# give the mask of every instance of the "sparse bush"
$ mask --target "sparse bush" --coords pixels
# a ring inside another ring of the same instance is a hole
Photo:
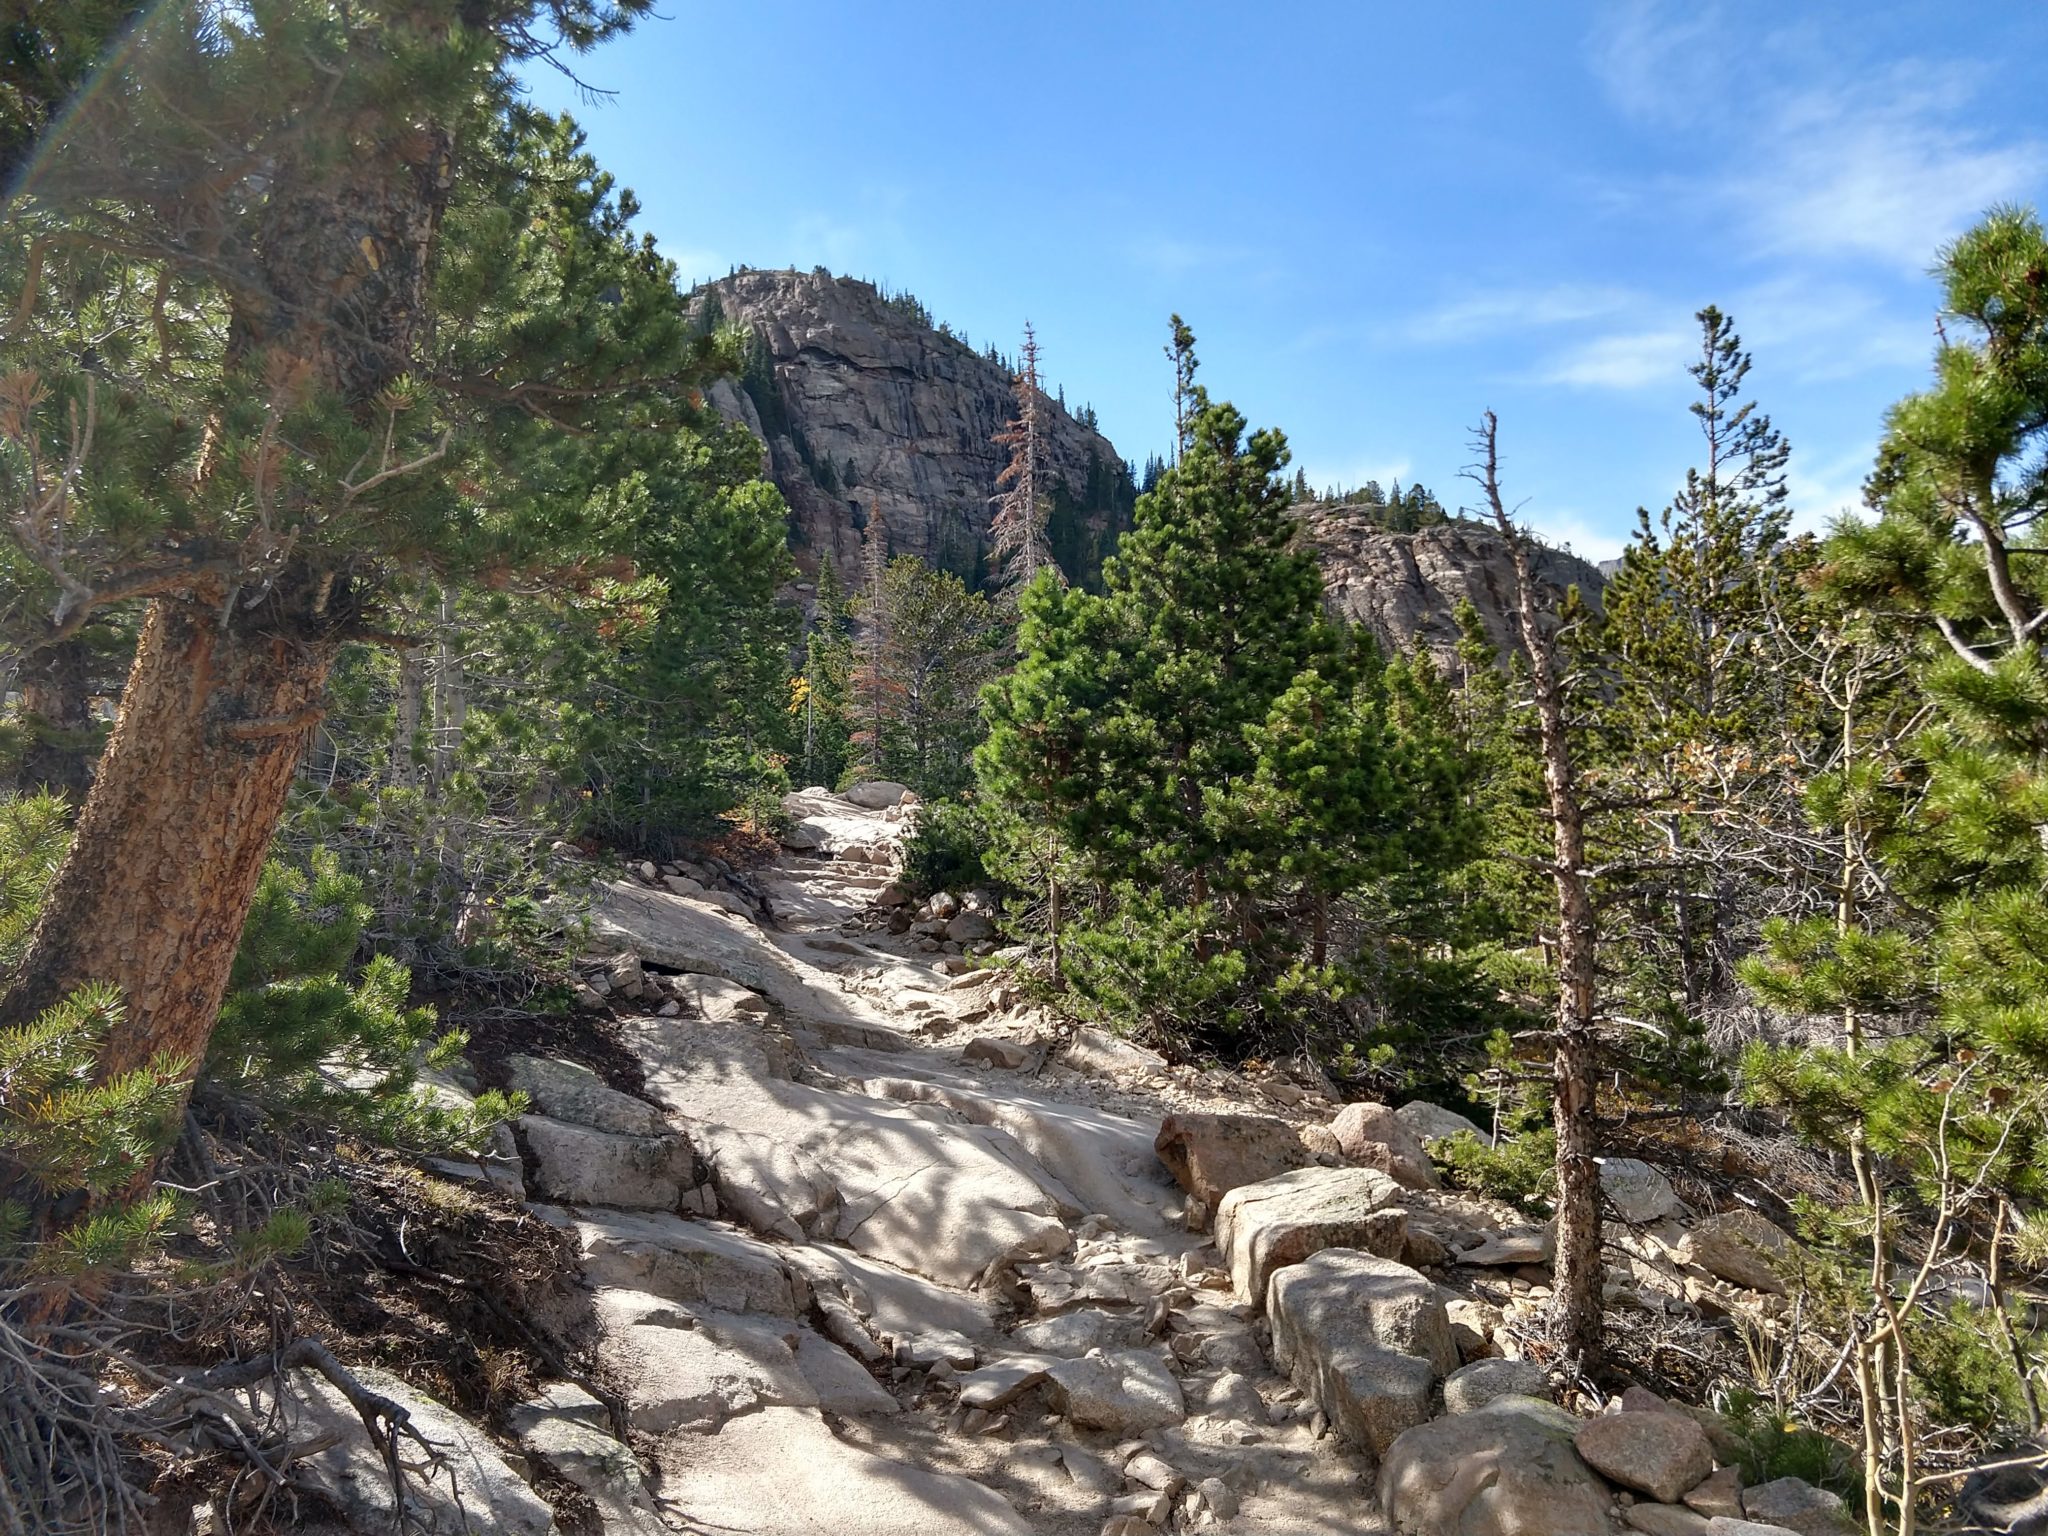
[[[1511,1203],[1533,1214],[1545,1214],[1556,1189],[1556,1143],[1553,1129],[1542,1126],[1491,1145],[1467,1132],[1431,1143],[1430,1153],[1458,1187]]]

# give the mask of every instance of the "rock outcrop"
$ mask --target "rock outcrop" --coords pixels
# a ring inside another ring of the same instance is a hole
[[[715,297],[718,314],[753,331],[754,359],[742,381],[717,383],[709,396],[720,412],[743,423],[765,443],[764,469],[790,504],[792,545],[807,570],[829,554],[849,578],[859,567],[863,532],[876,515],[883,519],[891,554],[912,554],[974,582],[984,574],[993,498],[1009,451],[992,441],[1015,411],[1009,368],[934,325],[914,300],[886,297],[869,283],[816,271],[746,270],[706,285],[691,300],[700,318]],[[1092,580],[1136,498],[1128,467],[1106,438],[1052,400],[1044,413],[1053,503],[1047,538],[1070,579]]]
[[[1328,604],[1336,613],[1369,630],[1391,651],[1428,650],[1441,664],[1453,661],[1459,636],[1455,615],[1460,600],[1470,599],[1496,649],[1505,654],[1519,644],[1513,626],[1514,584],[1510,551],[1496,532],[1476,522],[1456,520],[1413,533],[1392,533],[1380,528],[1364,507],[1346,503],[1314,503],[1299,508],[1304,536],[1323,566]],[[1555,612],[1571,586],[1596,607],[1605,582],[1595,566],[1567,552],[1537,546],[1534,567],[1544,612]]]

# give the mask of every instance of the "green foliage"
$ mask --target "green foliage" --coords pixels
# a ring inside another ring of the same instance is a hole
[[[870,724],[861,767],[873,776],[902,781],[927,799],[954,793],[970,782],[972,753],[981,733],[979,691],[995,672],[1003,636],[987,597],[969,590],[958,576],[902,555],[888,564],[878,590],[864,595],[863,622],[879,636],[879,647],[864,646],[857,685],[862,697],[877,702],[880,716]]]
[[[1993,1441],[2027,1418],[2027,1396],[1998,1323],[1983,1310],[1957,1298],[1945,1311],[1922,1310],[1908,1324],[1908,1350],[1914,1381],[1932,1422],[1944,1426],[1964,1426]],[[2024,1304],[2014,1301],[2015,1327],[2025,1329]],[[2028,1351],[2037,1364],[2039,1349]]]
[[[1755,1393],[1743,1390],[1732,1393],[1724,1411],[1743,1448],[1738,1463],[1745,1485],[1752,1486],[1786,1477],[1795,1477],[1839,1494],[1852,1508],[1861,1506],[1862,1497],[1861,1479],[1841,1443],[1784,1415]]]
[[[476,1149],[494,1126],[520,1109],[511,1097],[491,1091],[469,1106],[451,1106],[417,1081],[421,1068],[447,1064],[464,1044],[461,1035],[441,1032],[433,1010],[407,1007],[410,978],[403,965],[379,955],[357,970],[352,964],[368,914],[359,878],[343,873],[333,855],[317,851],[304,868],[273,861],[265,869],[210,1048],[206,1071],[210,1084],[270,1113],[339,1126],[378,1143],[433,1153]]]
[[[1353,949],[1367,962],[1356,975],[1411,968],[1389,957],[1421,946],[1451,907],[1441,879],[1473,846],[1461,818],[1462,748],[1448,725],[1449,696],[1435,678],[1339,633],[1325,617],[1316,560],[1297,540],[1281,434],[1248,431],[1243,417],[1196,385],[1192,334],[1176,320],[1173,348],[1181,454],[1138,502],[1133,526],[1106,567],[1102,594],[1067,591],[1044,579],[1021,595],[1017,669],[988,690],[989,738],[976,757],[982,790],[1001,810],[999,864],[1027,888],[1079,887],[1091,894],[1074,909],[1067,977],[1081,1001],[1111,1020],[1138,1021],[1182,1042],[1250,1048],[1339,1019]],[[1353,913],[1393,914],[1349,944]]]
[[[159,1241],[176,1214],[175,1198],[167,1192],[130,1193],[176,1135],[190,1064],[166,1056],[102,1082],[96,1071],[99,1051],[123,1013],[122,999],[114,989],[98,984],[80,989],[25,1024],[0,1030],[0,1164],[15,1181],[16,1196],[37,1195],[56,1210],[76,1206],[52,1227],[30,1231],[27,1209],[18,1199],[0,1198],[0,1259],[36,1274],[76,1275],[131,1263]],[[0,796],[0,972],[15,962],[68,837],[61,800]]]
[[[905,846],[904,879],[919,893],[928,895],[943,890],[959,891],[991,883],[984,857],[997,840],[989,823],[990,808],[984,800],[970,793],[955,799],[925,802],[919,809],[913,831]]]
[[[1556,1139],[1553,1129],[1541,1127],[1489,1143],[1466,1132],[1430,1143],[1430,1153],[1456,1186],[1510,1203],[1534,1215],[1547,1214],[1556,1191]]]

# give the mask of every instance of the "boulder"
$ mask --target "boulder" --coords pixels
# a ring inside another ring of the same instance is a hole
[[[1106,1030],[1085,1025],[1077,1028],[1062,1054],[1063,1063],[1077,1071],[1099,1077],[1114,1078],[1130,1075],[1148,1076],[1164,1070],[1166,1062],[1158,1053],[1136,1045]]]
[[[1713,1455],[1703,1429],[1688,1416],[1663,1410],[1614,1412],[1585,1421],[1576,1432],[1575,1445],[1582,1459],[1614,1482],[1663,1503],[1674,1503],[1713,1471]]]
[[[1624,1509],[1624,1519],[1631,1528],[1648,1536],[1705,1536],[1709,1528],[1709,1519],[1681,1506],[1658,1503],[1639,1502]]]
[[[1408,1212],[1399,1204],[1403,1191],[1389,1175],[1372,1168],[1301,1168],[1228,1191],[1216,1209],[1216,1244],[1230,1270],[1238,1300],[1262,1308],[1272,1273],[1326,1248],[1355,1249],[1387,1259],[1402,1258],[1408,1234]]]
[[[1487,1235],[1479,1244],[1454,1254],[1454,1262],[1461,1265],[1512,1268],[1524,1265],[1548,1265],[1554,1256],[1555,1242],[1554,1226],[1546,1224],[1539,1227],[1515,1228]]]
[[[1312,1165],[1315,1160],[1291,1125],[1277,1118],[1243,1114],[1187,1113],[1169,1114],[1162,1123],[1154,1143],[1157,1154],[1184,1190],[1213,1210],[1230,1190]]]
[[[483,1430],[386,1371],[358,1367],[351,1372],[362,1387],[398,1405],[411,1429],[431,1444],[444,1463],[428,1477],[417,1441],[400,1441],[399,1460],[411,1469],[403,1512],[394,1507],[393,1491],[384,1456],[367,1437],[361,1416],[340,1390],[312,1371],[296,1371],[287,1375],[282,1399],[273,1403],[269,1383],[250,1389],[249,1400],[260,1414],[275,1410],[280,1421],[270,1427],[284,1442],[304,1447],[292,1462],[293,1474],[311,1483],[342,1512],[347,1528],[367,1535],[397,1530],[402,1513],[409,1530],[441,1536],[556,1536],[552,1510],[511,1467]]]
[[[520,1118],[519,1129],[535,1165],[534,1194],[542,1200],[667,1211],[676,1210],[685,1191],[702,1182],[692,1144],[679,1135],[646,1136],[613,1134],[531,1113]]]
[[[1438,1189],[1442,1182],[1430,1160],[1422,1137],[1386,1105],[1362,1102],[1345,1105],[1330,1126],[1344,1155],[1363,1165],[1385,1172],[1405,1187],[1413,1189]]]
[[[1699,1266],[1718,1278],[1747,1289],[1782,1295],[1787,1285],[1772,1261],[1789,1256],[1795,1249],[1789,1236],[1763,1216],[1745,1208],[1704,1218],[1695,1224],[1679,1247],[1680,1259]]]
[[[855,784],[846,791],[843,798],[855,806],[871,810],[880,810],[899,804],[909,791],[906,786],[892,781],[874,780]]]
[[[1489,1139],[1487,1131],[1464,1116],[1426,1101],[1417,1100],[1401,1106],[1395,1112],[1398,1118],[1425,1141],[1445,1139],[1461,1134],[1469,1134],[1484,1142]]]
[[[1743,1515],[1747,1520],[1782,1527],[1805,1536],[1846,1536],[1855,1529],[1841,1497],[1796,1477],[1785,1477],[1749,1488],[1742,1494]]]
[[[617,1135],[660,1136],[670,1129],[660,1108],[609,1087],[595,1072],[579,1064],[554,1058],[514,1055],[505,1063],[510,1087],[526,1094],[536,1109],[554,1119]]]
[[[1395,1261],[1347,1250],[1327,1249],[1274,1274],[1268,1297],[1275,1364],[1320,1407],[1349,1442],[1375,1455],[1383,1454],[1398,1435],[1427,1419],[1436,1379],[1457,1367],[1458,1356],[1442,1301],[1431,1281]]]
[[[1743,1485],[1739,1469],[1731,1465],[1720,1468],[1685,1493],[1682,1500],[1688,1508],[1706,1518],[1716,1517],[1741,1518]]]
[[[1797,1534],[1784,1527],[1728,1517],[1717,1516],[1709,1519],[1706,1528],[1706,1536],[1797,1536]]]
[[[597,1292],[594,1304],[602,1337],[600,1353],[626,1383],[632,1426],[651,1435],[675,1432],[714,1433],[732,1417],[772,1406],[816,1407],[846,1415],[897,1413],[896,1401],[846,1352],[806,1326],[785,1320],[690,1309],[641,1292],[608,1289]]]
[[[1012,1332],[1017,1341],[1034,1352],[1068,1358],[1084,1356],[1095,1350],[1120,1348],[1137,1342],[1143,1318],[1131,1312],[1112,1312],[1100,1307],[1082,1307],[1018,1327]]]
[[[675,1302],[700,1304],[719,1311],[795,1318],[803,1316],[810,1303],[810,1287],[784,1264],[780,1251],[726,1224],[687,1220],[667,1214],[612,1213],[582,1218],[539,1207],[534,1214],[574,1232],[579,1242],[585,1280],[597,1286],[645,1292]]]
[[[1186,1407],[1178,1381],[1160,1356],[1145,1350],[1126,1350],[1057,1362],[1045,1371],[1056,1407],[1076,1427],[1129,1436],[1182,1423],[1186,1416]]]
[[[1044,1047],[1029,1042],[995,1037],[978,1037],[969,1041],[963,1050],[963,1060],[969,1064],[1016,1071],[1034,1069],[1043,1058]]]
[[[816,1411],[773,1407],[730,1421],[718,1435],[694,1443],[667,1467],[661,1491],[675,1510],[687,1512],[690,1527],[727,1536],[904,1536],[1032,1536],[1033,1527],[1002,1495],[967,1476],[923,1469],[911,1461],[885,1458],[839,1439]]]
[[[1604,1158],[1599,1160],[1599,1175],[1602,1192],[1620,1219],[1635,1225],[1647,1225],[1677,1213],[1684,1208],[1669,1180],[1659,1171],[1641,1160],[1630,1158]]]
[[[1614,1530],[1611,1492],[1573,1448],[1573,1417],[1549,1402],[1511,1395],[1497,1398],[1478,1411],[1444,1417],[1403,1432],[1382,1456],[1378,1484],[1381,1506],[1392,1529],[1402,1536],[1609,1536]]]
[[[952,941],[965,944],[994,938],[997,931],[994,924],[986,914],[979,912],[963,912],[947,921],[945,928],[945,936]]]
[[[1455,1414],[1476,1411],[1497,1398],[1511,1394],[1535,1398],[1547,1397],[1549,1389],[1547,1373],[1543,1366],[1533,1361],[1491,1358],[1476,1360],[1450,1373],[1442,1383],[1445,1413]]]
[[[555,1383],[538,1398],[510,1409],[505,1418],[523,1451],[587,1494],[595,1506],[604,1536],[665,1536],[666,1529],[633,1452],[607,1432],[608,1417],[600,1401],[568,1383]]]

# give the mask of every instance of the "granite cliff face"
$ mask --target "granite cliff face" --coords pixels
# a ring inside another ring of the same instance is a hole
[[[744,271],[703,286],[691,298],[696,317],[745,325],[754,338],[744,377],[713,386],[712,403],[762,440],[764,469],[790,504],[791,546],[807,573],[830,555],[848,585],[859,585],[864,531],[879,515],[891,554],[913,554],[977,583],[985,578],[993,495],[1008,454],[992,440],[1015,409],[1009,369],[933,324],[917,302],[819,271]],[[1454,611],[1461,598],[1474,601],[1497,648],[1512,648],[1512,567],[1500,537],[1481,525],[1456,521],[1413,533],[1388,533],[1361,505],[1317,503],[1300,508],[1305,536],[1323,563],[1332,609],[1372,630],[1390,650],[1423,646],[1447,661],[1457,640]],[[1048,540],[1070,579],[1091,583],[1130,517],[1135,494],[1128,464],[1104,436],[1054,401],[1046,409],[1053,488]],[[1596,602],[1604,580],[1596,567],[1562,551],[1539,549],[1536,565],[1545,608],[1553,610],[1571,584]]]
[[[1508,546],[1497,533],[1481,524],[1455,520],[1413,533],[1391,533],[1377,527],[1358,505],[1306,504],[1301,509],[1303,532],[1322,563],[1329,603],[1342,617],[1368,628],[1391,650],[1427,649],[1441,662],[1450,662],[1459,636],[1454,612],[1461,599],[1472,600],[1495,647],[1505,654],[1520,643],[1514,629],[1514,574]],[[1533,567],[1544,612],[1554,612],[1572,585],[1597,606],[1605,580],[1597,567],[1567,552],[1538,546]]]
[[[691,301],[700,318],[709,306],[754,333],[753,355],[743,380],[715,385],[710,398],[723,413],[746,424],[765,443],[764,468],[790,503],[792,549],[808,571],[829,553],[849,582],[857,582],[864,530],[879,515],[891,554],[913,554],[973,581],[985,577],[992,503],[1008,454],[992,440],[1015,410],[1011,373],[1000,363],[934,326],[913,300],[887,298],[868,283],[819,271],[744,271],[700,288]],[[1047,402],[1048,456],[1053,485],[1048,541],[1070,579],[1091,581],[1128,518],[1135,495],[1128,468],[1108,440],[1054,401]]]

